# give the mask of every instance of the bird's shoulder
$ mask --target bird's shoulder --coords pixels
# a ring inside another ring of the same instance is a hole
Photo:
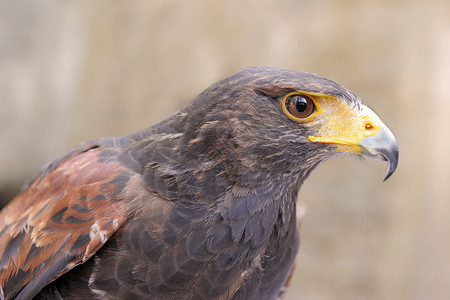
[[[66,272],[89,259],[117,230],[127,219],[131,211],[129,203],[131,198],[142,196],[143,190],[135,187],[141,185],[141,176],[123,165],[118,158],[123,146],[114,138],[108,138],[83,143],[70,150],[45,167],[40,173],[23,188],[22,192],[3,209],[0,214],[0,282],[2,297],[8,299],[16,296],[20,299],[31,298],[44,286]]]

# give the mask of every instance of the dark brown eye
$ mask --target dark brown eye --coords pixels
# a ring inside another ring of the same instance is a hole
[[[284,101],[284,105],[286,109],[293,117],[297,118],[301,118],[301,119],[309,117],[315,110],[315,106],[314,103],[311,98],[305,95],[298,94],[294,94],[287,97]]]

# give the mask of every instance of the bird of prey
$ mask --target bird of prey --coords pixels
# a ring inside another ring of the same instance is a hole
[[[393,135],[376,114],[351,92],[335,82],[307,73],[263,66],[246,68],[210,86],[191,102],[160,123],[143,130],[122,137],[102,138],[81,143],[49,164],[0,213],[0,299],[13,299],[276,299],[283,289],[291,272],[299,245],[299,237],[296,221],[296,201],[300,187],[312,170],[321,163],[344,153],[352,153],[388,161],[387,178],[395,171],[398,159],[398,147]]]

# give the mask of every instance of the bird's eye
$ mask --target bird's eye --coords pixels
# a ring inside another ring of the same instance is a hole
[[[283,100],[286,111],[294,117],[302,119],[309,117],[315,110],[315,106],[313,100],[309,97],[305,95],[299,94],[294,94],[288,96]]]

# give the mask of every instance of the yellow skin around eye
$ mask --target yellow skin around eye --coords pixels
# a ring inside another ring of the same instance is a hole
[[[358,144],[366,137],[376,134],[383,123],[378,117],[370,108],[362,105],[360,109],[351,106],[345,101],[339,99],[332,96],[306,92],[295,92],[287,95],[283,101],[283,110],[290,118],[306,126],[314,128],[315,134],[308,137],[310,142],[328,143],[336,145],[338,151],[361,153],[361,148]],[[291,115],[285,107],[284,102],[288,96],[296,93],[307,95],[314,101],[316,108],[316,112],[303,119],[297,118]]]
[[[290,96],[295,95],[306,95],[310,97],[313,101],[314,103],[317,103],[316,102],[312,96],[314,94],[309,93],[299,92],[291,92],[286,95],[283,100],[282,104],[282,108],[285,114],[294,120],[303,123],[308,122],[314,120],[314,117],[321,112],[320,107],[319,107],[315,104],[316,110],[315,112],[305,118],[300,118],[296,117],[290,113],[286,107],[286,102],[289,98]]]

